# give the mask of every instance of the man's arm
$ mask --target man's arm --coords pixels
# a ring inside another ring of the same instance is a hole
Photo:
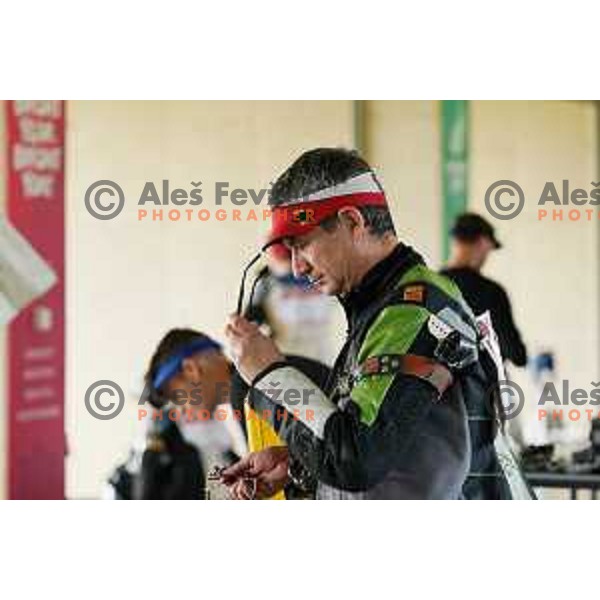
[[[435,496],[455,470],[453,465],[464,464],[464,449],[468,446],[465,423],[450,426],[447,417],[466,420],[463,414],[458,414],[451,403],[443,402],[431,420],[426,418],[439,398],[439,390],[432,380],[401,371],[376,372],[369,369],[355,381],[350,392],[336,404],[311,380],[286,362],[269,340],[262,336],[255,326],[238,317],[232,317],[227,329],[231,350],[240,371],[263,394],[257,394],[255,410],[285,411],[282,428],[277,433],[288,445],[292,459],[297,460],[319,480],[336,488],[352,491],[365,490],[378,483],[392,469],[405,473],[414,473],[415,465],[419,461],[419,497]],[[373,364],[368,360],[384,357],[412,355],[431,356],[437,340],[429,335],[427,324],[431,313],[422,306],[401,304],[384,308],[371,326],[361,346],[358,358],[359,364]],[[428,443],[418,447],[412,443],[419,433]]]
[[[394,375],[382,399],[374,422],[367,424],[361,418],[361,409],[351,398],[345,399],[346,408],[342,411],[306,376],[291,366],[280,364],[259,375],[253,385],[263,393],[257,398],[256,412],[267,410],[284,414],[282,428],[278,433],[288,446],[292,461],[296,460],[317,479],[333,487],[351,491],[366,490],[381,481],[391,468],[400,468],[409,460],[408,453],[416,431],[439,398],[434,386],[418,378],[400,373]],[[433,478],[431,474],[423,473],[423,479]],[[304,398],[301,402],[296,401],[298,395]]]
[[[519,331],[514,320],[511,304],[508,296],[505,290],[500,286],[498,286],[495,293],[496,298],[494,314],[496,318],[494,323],[503,357],[509,360],[517,367],[524,367],[527,363],[527,353],[526,348]]]
[[[253,385],[262,393],[255,410],[285,410],[287,417],[278,435],[288,444],[292,458],[299,461],[319,480],[336,488],[350,490],[364,490],[376,484],[392,469],[407,472],[412,471],[417,460],[423,465],[419,478],[423,481],[421,495],[430,496],[429,490],[440,489],[440,483],[448,474],[448,461],[464,450],[466,435],[464,431],[445,427],[443,414],[452,411],[445,407],[439,408],[437,421],[443,421],[431,437],[431,443],[424,447],[410,447],[418,432],[428,434],[422,426],[438,397],[436,386],[423,378],[401,372],[375,373],[360,378],[347,398],[340,401],[341,410],[307,377],[286,363],[250,325],[234,317],[228,329],[233,355],[237,356],[238,368],[251,376]],[[407,305],[389,306],[377,318],[362,344],[359,361],[380,356],[403,356],[410,352],[429,356],[424,339],[427,335],[427,323],[430,313],[423,307]],[[449,448],[448,455],[429,456],[434,448]]]

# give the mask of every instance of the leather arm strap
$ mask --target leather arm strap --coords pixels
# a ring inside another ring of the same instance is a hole
[[[371,376],[381,374],[390,374],[401,373],[417,377],[426,381],[435,387],[440,398],[453,382],[453,377],[450,371],[441,364],[427,357],[413,354],[396,355],[392,354],[368,357],[359,367],[355,376],[355,381]]]

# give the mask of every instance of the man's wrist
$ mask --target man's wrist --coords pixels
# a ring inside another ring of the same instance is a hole
[[[251,380],[250,387],[254,387],[263,379],[270,373],[280,368],[287,367],[291,364],[284,358],[271,363],[258,372]]]

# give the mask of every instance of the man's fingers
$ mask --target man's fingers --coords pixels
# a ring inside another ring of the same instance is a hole
[[[257,325],[238,315],[231,315],[227,322],[226,330],[228,330],[234,335],[249,335],[258,332],[258,327]]]
[[[229,492],[232,499],[239,500],[250,500],[254,499],[256,486],[254,480],[250,479],[239,479],[229,488]]]
[[[232,499],[236,500],[240,500],[245,499],[243,495],[243,487],[241,484],[244,482],[241,480],[237,480],[233,485],[229,487],[229,492]]]
[[[221,475],[221,479],[225,485],[231,485],[238,479],[241,477],[246,476],[249,470],[252,466],[251,461],[251,455],[248,455],[233,465],[225,469]]]
[[[239,323],[240,317],[236,315],[232,315],[227,319],[226,326],[226,331],[233,335],[237,335],[239,328]]]
[[[227,485],[229,485],[241,477],[254,477],[260,474],[261,470],[257,466],[255,457],[257,453],[250,453],[234,464],[224,470],[221,475],[221,480]]]
[[[238,335],[234,329],[230,324],[227,324],[225,328],[225,336],[230,340],[232,340],[238,337]]]
[[[236,483],[236,499],[241,500],[245,500],[249,499],[244,481],[245,480],[241,480]]]

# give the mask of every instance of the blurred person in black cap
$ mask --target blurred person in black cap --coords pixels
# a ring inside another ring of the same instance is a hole
[[[482,275],[481,271],[490,253],[502,247],[495,235],[494,228],[482,217],[474,213],[464,213],[458,217],[451,231],[452,243],[448,266],[442,270],[443,274],[449,277],[457,284],[466,300],[477,316],[489,310],[497,334],[503,357],[519,368],[527,364],[527,351],[513,317],[510,300],[504,288],[496,282]]]

